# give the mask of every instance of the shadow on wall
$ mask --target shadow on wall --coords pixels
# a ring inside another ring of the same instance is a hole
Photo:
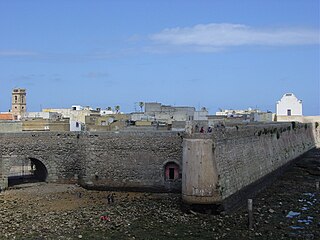
[[[40,182],[44,182],[46,181],[48,176],[48,172],[46,166],[39,160],[35,158],[27,158],[29,159],[24,159],[15,163],[15,164],[11,166],[9,175],[8,180],[8,187],[12,186],[27,183]]]

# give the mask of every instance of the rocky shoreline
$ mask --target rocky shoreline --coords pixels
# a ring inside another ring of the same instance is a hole
[[[181,212],[181,199],[180,194],[118,192],[114,192],[114,202],[109,204],[107,196],[112,192],[90,191],[75,185],[65,185],[41,183],[27,185],[0,193],[0,239],[141,239],[280,239],[320,239],[320,194],[316,190],[316,182],[320,180],[320,148],[311,151],[289,168],[287,172],[266,189],[253,198],[253,213],[254,225],[253,229],[248,230],[248,215],[245,206],[228,215],[209,215],[192,212]],[[99,219],[104,214],[108,214],[110,221]]]

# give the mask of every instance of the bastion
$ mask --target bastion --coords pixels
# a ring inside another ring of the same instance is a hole
[[[213,133],[209,135],[203,134],[193,134],[185,137],[183,143],[183,152],[182,193],[182,198],[185,203],[191,205],[209,205],[218,206],[220,211],[230,210],[237,203],[246,199],[264,187],[283,171],[290,163],[304,153],[315,147],[319,147],[320,139],[320,127],[315,123],[308,123],[302,124],[295,122],[288,123],[261,124],[249,125],[236,125],[218,129],[214,129]]]
[[[303,153],[319,145],[320,128],[319,124],[291,122],[287,123],[263,124],[245,124],[216,128],[210,133],[199,133],[187,134],[183,132],[161,131],[131,132],[83,132],[79,133],[71,132],[38,132],[0,133],[0,185],[2,189],[7,188],[10,169],[14,166],[27,160],[35,165],[36,175],[42,181],[62,183],[77,183],[88,189],[113,190],[123,190],[165,192],[181,192],[184,203],[191,205],[218,205],[226,208],[234,203],[240,197],[251,193],[257,183],[268,178],[272,179],[273,175]]]

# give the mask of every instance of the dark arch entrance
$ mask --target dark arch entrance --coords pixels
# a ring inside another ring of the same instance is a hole
[[[46,181],[48,174],[48,172],[46,166],[39,160],[35,158],[26,158],[28,159],[17,160],[13,161],[8,179],[8,184],[9,188],[10,186],[22,184],[27,183],[42,182]]]
[[[181,171],[180,166],[175,162],[171,161],[164,164],[164,186],[166,190],[166,191],[173,192],[177,192],[181,191],[181,180],[182,174],[181,176]]]
[[[180,178],[180,173],[179,175],[180,170],[179,165],[173,162],[167,162],[164,168],[165,172],[164,174],[165,176],[165,180],[168,181],[174,181]]]
[[[34,158],[30,158],[31,165],[34,178],[39,181],[46,181],[48,174],[47,168],[45,166],[40,160]]]

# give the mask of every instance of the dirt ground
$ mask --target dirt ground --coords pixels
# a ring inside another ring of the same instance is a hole
[[[320,239],[320,193],[316,191],[316,182],[320,182],[320,148],[310,152],[290,167],[286,173],[275,181],[272,185],[253,198],[254,222],[254,228],[249,230],[247,225],[248,217],[245,206],[228,215],[206,215],[193,212],[185,213],[180,210],[181,199],[179,194],[136,193],[129,192],[114,192],[114,202],[109,204],[107,198],[110,192],[88,191],[76,185],[66,185],[39,183],[26,185],[0,193],[0,239],[132,239],[270,239]],[[100,216],[106,212],[110,218],[110,221],[100,220]]]

